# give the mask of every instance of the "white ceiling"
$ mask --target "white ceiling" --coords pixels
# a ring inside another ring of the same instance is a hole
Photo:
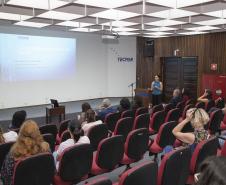
[[[80,32],[90,32],[101,33],[105,30],[112,29],[122,35],[131,35],[149,37],[157,37],[181,35],[190,35],[214,32],[225,31],[226,17],[226,0],[0,0],[1,5],[0,8],[0,24],[8,24],[20,26],[33,27],[40,29],[44,28],[55,29]]]

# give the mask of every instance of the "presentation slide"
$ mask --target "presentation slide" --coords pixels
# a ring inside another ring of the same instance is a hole
[[[75,76],[76,64],[76,39],[72,38],[45,37],[41,36],[16,35],[14,34],[4,34],[0,33],[0,59],[1,81],[4,82],[14,82],[25,81],[42,80],[69,79]]]

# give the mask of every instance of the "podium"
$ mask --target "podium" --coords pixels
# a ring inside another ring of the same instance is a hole
[[[150,101],[150,90],[141,88],[136,88],[135,91],[135,95],[141,97],[143,102],[144,107],[149,107]]]
[[[52,121],[52,117],[55,116],[59,116],[59,123],[60,121],[61,123],[62,119],[65,120],[65,106],[60,106],[58,107],[54,107],[56,108],[50,107],[46,107],[46,124],[47,124]]]

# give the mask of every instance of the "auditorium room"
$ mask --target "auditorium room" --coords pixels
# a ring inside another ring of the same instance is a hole
[[[0,0],[0,185],[226,185],[226,75],[226,0]]]

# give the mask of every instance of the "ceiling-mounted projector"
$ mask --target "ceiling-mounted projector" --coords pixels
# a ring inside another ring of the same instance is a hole
[[[102,34],[102,39],[106,39],[113,40],[118,39],[120,37],[118,33],[119,32],[116,32],[112,30],[110,32],[106,32]]]

